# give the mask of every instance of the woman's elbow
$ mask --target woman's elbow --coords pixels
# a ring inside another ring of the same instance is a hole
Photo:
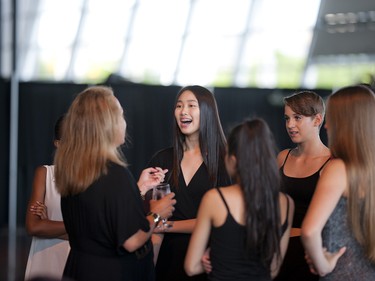
[[[140,249],[140,245],[137,244],[139,243],[133,243],[126,241],[123,245],[124,249],[129,252],[131,252],[129,253],[136,251],[139,247]]]
[[[195,275],[195,273],[193,267],[190,262],[186,261],[185,260],[184,268],[187,275],[191,277],[191,276]]]
[[[145,244],[148,238],[147,233],[146,235],[143,231],[139,230],[139,231],[126,240],[124,241],[123,246],[125,250],[129,252],[133,252],[135,251]]]
[[[187,259],[185,259],[184,266],[185,271],[188,276],[192,276],[195,275],[202,273],[204,273],[204,270],[203,266],[200,261],[195,261]]]
[[[317,231],[313,228],[306,226],[302,226],[301,231],[301,237],[302,241],[306,241],[309,240],[317,234]]]
[[[40,231],[39,232],[39,227],[34,223],[30,223],[26,222],[25,227],[27,234],[31,236],[38,236]]]

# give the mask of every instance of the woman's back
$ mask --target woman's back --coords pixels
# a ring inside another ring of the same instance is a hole
[[[246,244],[245,209],[242,192],[238,186],[231,186],[211,191],[217,193],[215,197],[221,197],[216,199],[217,209],[216,215],[213,218],[213,225],[211,230],[210,243],[211,250],[210,254],[213,270],[209,276],[210,280],[271,280],[271,275],[270,268],[266,268],[262,263],[259,254],[256,250],[248,255],[246,253]],[[280,206],[281,220],[283,224],[282,230],[284,235],[291,222],[291,218],[287,218],[293,207],[289,207],[289,201],[285,195],[280,195]]]
[[[293,201],[287,196],[279,193],[279,183],[280,179],[275,154],[275,145],[272,133],[264,120],[259,119],[245,121],[233,128],[228,138],[227,153],[225,158],[226,170],[236,184],[223,188],[209,190],[203,198],[199,208],[197,222],[189,246],[185,261],[185,269],[189,276],[203,271],[202,258],[210,240],[212,266],[212,272],[210,276],[211,280],[271,280],[277,273],[283,259],[288,242],[294,207]],[[208,265],[208,271],[211,271],[211,266]],[[281,226],[285,221],[285,227]],[[207,261],[203,260],[205,266]]]

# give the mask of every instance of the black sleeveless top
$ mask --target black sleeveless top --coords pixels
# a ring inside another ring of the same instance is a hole
[[[271,281],[270,270],[269,268],[265,268],[261,262],[258,255],[255,250],[250,256],[247,255],[245,250],[246,236],[245,226],[238,224],[231,214],[228,206],[219,188],[217,189],[226,207],[228,213],[225,221],[222,226],[211,228],[210,243],[210,257],[213,269],[209,276],[209,280],[216,281],[222,281],[226,280],[231,281],[235,280],[238,281]],[[289,199],[288,198],[287,213],[286,219],[282,226],[282,235],[288,227]]]
[[[331,158],[327,159],[327,161],[322,165],[318,171],[308,177],[298,178],[286,176],[284,172],[284,166],[292,149],[290,149],[280,169],[281,179],[281,190],[291,196],[294,201],[295,207],[294,217],[292,227],[296,228],[300,228],[305,215],[315,190],[317,183],[319,179],[321,170]]]

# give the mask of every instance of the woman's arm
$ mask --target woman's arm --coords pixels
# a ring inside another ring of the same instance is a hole
[[[288,221],[288,225],[287,228],[283,234],[280,241],[280,255],[279,257],[275,255],[272,261],[271,268],[271,277],[274,278],[276,277],[278,273],[286,252],[288,245],[290,236],[290,232],[293,220],[294,212],[294,202],[290,197],[285,195],[285,194],[280,193],[280,208],[281,226],[285,221],[287,217]],[[287,214],[288,204],[289,202],[289,211]],[[282,214],[286,214],[285,216]]]
[[[150,238],[156,226],[160,223],[162,218],[167,218],[171,216],[174,209],[173,205],[177,202],[174,198],[175,194],[171,193],[161,199],[157,200],[150,200],[150,208],[151,212],[160,215],[159,220],[155,223],[155,218],[151,215],[149,215],[145,218],[149,221],[150,229],[148,232],[146,232],[139,230],[125,241],[123,244],[123,246],[127,251],[132,252],[143,246],[146,241]]]
[[[345,251],[345,247],[334,253],[329,253],[324,250],[321,234],[324,227],[327,221],[337,204],[340,198],[347,189],[347,182],[345,165],[343,161],[339,159],[332,159],[325,167],[322,172],[315,192],[302,225],[302,233],[301,238],[307,254],[313,263],[315,271],[321,276],[324,276],[329,273],[335,268],[337,261]]]
[[[47,170],[45,167],[41,166],[35,170],[31,196],[29,201],[27,210],[26,215],[26,224],[25,222],[26,229],[29,235],[46,238],[59,238],[66,237],[66,233],[64,223],[61,221],[53,221],[48,219],[46,212],[43,208],[44,204],[46,188],[46,176]],[[40,202],[39,204],[36,202]]]
[[[205,252],[207,247],[210,234],[212,217],[212,213],[211,212],[214,208],[214,202],[212,202],[212,192],[208,191],[202,199],[199,209],[195,227],[191,237],[186,256],[184,266],[186,272],[188,276],[199,274],[205,272],[202,264],[201,259]]]
[[[153,233],[151,238],[152,240],[154,255],[154,264],[156,265],[160,249],[161,248],[162,242],[164,238],[164,234],[158,233]]]

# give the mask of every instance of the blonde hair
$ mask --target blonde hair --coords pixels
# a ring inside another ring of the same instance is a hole
[[[348,204],[348,218],[354,234],[357,240],[362,244],[368,258],[375,263],[375,213],[373,209],[375,205],[375,106],[375,94],[367,87],[358,85],[358,86],[345,87],[337,91],[329,97],[327,108],[327,124],[329,127],[328,133],[329,145],[332,155],[341,159],[345,162],[349,189]]]
[[[107,174],[107,163],[111,161],[123,166],[126,166],[121,150],[117,147],[115,140],[118,128],[119,118],[121,114],[119,106],[111,88],[102,86],[94,86],[88,88],[79,94],[72,103],[64,119],[63,128],[63,137],[60,142],[59,148],[56,153],[54,161],[55,167],[55,178],[58,191],[64,196],[77,194],[84,191],[91,184],[103,174]]]

